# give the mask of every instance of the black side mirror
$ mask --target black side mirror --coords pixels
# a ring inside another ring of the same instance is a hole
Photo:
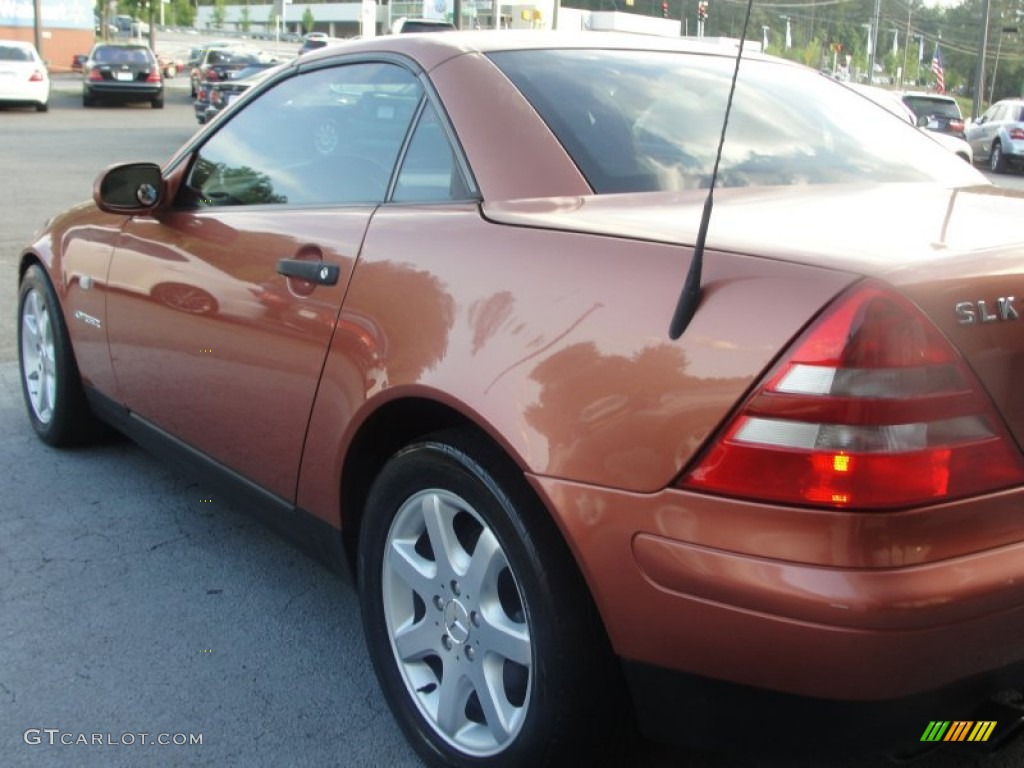
[[[118,214],[137,214],[151,212],[160,206],[164,199],[164,183],[160,166],[154,163],[143,162],[115,165],[105,170],[98,176],[94,185],[93,197],[96,204],[102,211]]]

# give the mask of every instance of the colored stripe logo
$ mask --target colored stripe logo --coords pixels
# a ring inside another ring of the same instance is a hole
[[[951,742],[981,742],[988,741],[997,725],[997,721],[930,721],[920,739],[923,742],[936,742],[940,741]]]

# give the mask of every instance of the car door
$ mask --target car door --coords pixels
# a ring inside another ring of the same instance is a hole
[[[989,108],[972,128],[969,139],[973,151],[976,157],[984,158],[989,156],[992,141],[998,129],[997,121],[999,120],[1003,105],[997,103]]]
[[[142,216],[129,220],[116,244],[110,269],[108,311],[110,350],[121,398],[132,411],[196,449],[285,499],[292,499],[308,421],[325,356],[367,225],[377,205],[385,198],[393,168],[423,90],[413,73],[395,64],[364,61],[297,74],[276,83],[221,124],[194,151],[175,205],[156,217]]]

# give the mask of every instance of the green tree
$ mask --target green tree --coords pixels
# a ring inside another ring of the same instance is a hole
[[[174,21],[175,26],[192,27],[195,21],[195,7],[190,0],[174,0],[170,6]]]
[[[302,17],[302,26],[305,33],[312,31],[315,22],[313,13],[309,5],[307,5]]]
[[[213,26],[217,29],[222,29],[226,20],[227,12],[227,5],[226,0],[215,0],[212,17]]]

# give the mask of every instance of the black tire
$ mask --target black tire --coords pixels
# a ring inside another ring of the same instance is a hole
[[[88,108],[95,106],[96,102],[94,98],[88,95],[83,94],[82,103],[83,103],[83,107]]]
[[[989,162],[990,170],[994,173],[1004,173],[1006,170],[1006,164],[1005,157],[1002,151],[1001,142],[996,139],[991,148]]]
[[[358,571],[365,638],[385,698],[410,743],[429,765],[468,768],[508,768],[604,764],[622,734],[624,694],[620,675],[591,599],[560,533],[525,482],[521,472],[489,442],[470,433],[448,432],[400,451],[384,466],[369,494],[359,542]],[[433,574],[417,577],[396,563],[428,566],[434,562]],[[427,533],[427,519],[441,519],[446,536]],[[406,647],[399,652],[391,627]],[[501,710],[505,723],[492,714]]]
[[[41,103],[36,105],[36,112],[48,112],[48,103]]]
[[[155,109],[164,109],[164,96],[160,96],[155,98],[151,101],[151,107]]]
[[[62,446],[90,442],[106,434],[106,430],[93,415],[87,403],[59,302],[48,277],[39,265],[31,265],[20,283],[18,310],[18,337],[19,365],[23,395],[31,424],[40,438],[49,445]]]

